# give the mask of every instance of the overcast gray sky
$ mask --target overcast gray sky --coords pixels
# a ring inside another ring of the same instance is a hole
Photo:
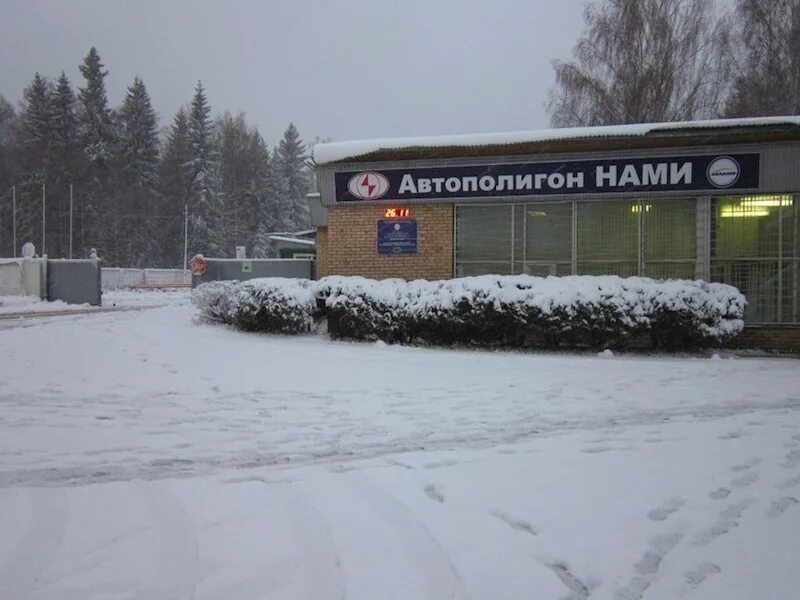
[[[583,0],[331,0],[327,1],[215,0],[3,0],[0,6],[0,92],[16,105],[35,71],[53,77],[64,69],[76,88],[82,81],[77,67],[90,46],[96,46],[109,72],[107,83],[111,103],[118,106],[129,83],[137,73],[145,81],[162,125],[168,125],[178,107],[190,100],[196,80],[202,79],[214,112],[244,111],[272,146],[292,120],[307,141],[321,135],[340,140],[380,137],[534,129],[549,126],[544,104],[554,78],[550,59],[568,57],[582,28]]]

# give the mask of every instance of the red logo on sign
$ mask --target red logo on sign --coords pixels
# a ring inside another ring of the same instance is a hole
[[[387,194],[389,190],[389,181],[384,175],[374,172],[363,172],[355,175],[348,181],[348,191],[355,197],[364,200],[376,200]]]

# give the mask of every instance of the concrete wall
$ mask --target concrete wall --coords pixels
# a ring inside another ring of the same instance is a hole
[[[21,262],[25,295],[36,296],[43,299],[46,299],[47,286],[46,282],[47,274],[47,259],[25,258]]]
[[[192,286],[195,287],[201,283],[223,280],[237,280],[241,281],[264,277],[279,277],[312,279],[314,275],[314,260],[304,259],[212,259],[206,258],[207,269],[203,276],[192,276]]]
[[[160,285],[191,284],[191,278],[189,270],[175,269],[145,269],[123,268],[102,268],[102,289],[109,290],[146,285]]]
[[[88,260],[47,260],[46,299],[51,301],[58,300],[74,304],[88,304],[97,306],[101,305],[101,276],[100,261],[90,259]]]
[[[7,260],[3,259],[0,263],[0,296],[9,295],[20,296],[25,295],[21,260]]]
[[[394,277],[409,279],[448,279],[453,277],[453,204],[414,205],[410,218],[417,220],[418,228],[418,253],[414,255],[379,255],[377,251],[377,222],[383,219],[383,207],[374,205],[352,205],[330,207],[328,211],[328,224],[325,234],[317,236],[317,252],[319,259],[318,276],[337,275],[358,275],[378,279]]]

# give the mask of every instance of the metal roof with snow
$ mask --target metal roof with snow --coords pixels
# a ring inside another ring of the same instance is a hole
[[[626,149],[731,143],[800,140],[800,115],[753,118],[567,128],[515,132],[378,139],[317,144],[312,152],[317,165],[362,161],[403,160],[466,157],[484,155],[508,155],[553,152],[585,151],[615,149]]]
[[[315,241],[310,239],[305,238],[284,236],[274,235],[270,235],[269,238],[270,240],[303,246],[308,246],[310,247],[315,246]]]

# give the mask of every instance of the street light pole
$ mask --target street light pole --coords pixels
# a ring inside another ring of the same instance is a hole
[[[184,258],[184,267],[183,265],[184,272],[187,268],[188,254],[188,204],[184,204],[184,250],[183,254]]]
[[[44,182],[42,185],[42,246],[40,254],[43,257],[46,253],[46,185]]]
[[[70,186],[69,207],[69,258],[72,259],[73,257],[73,185],[71,182]]]
[[[17,256],[17,244],[16,221],[16,184],[12,188],[12,229],[13,257],[16,258]]]

